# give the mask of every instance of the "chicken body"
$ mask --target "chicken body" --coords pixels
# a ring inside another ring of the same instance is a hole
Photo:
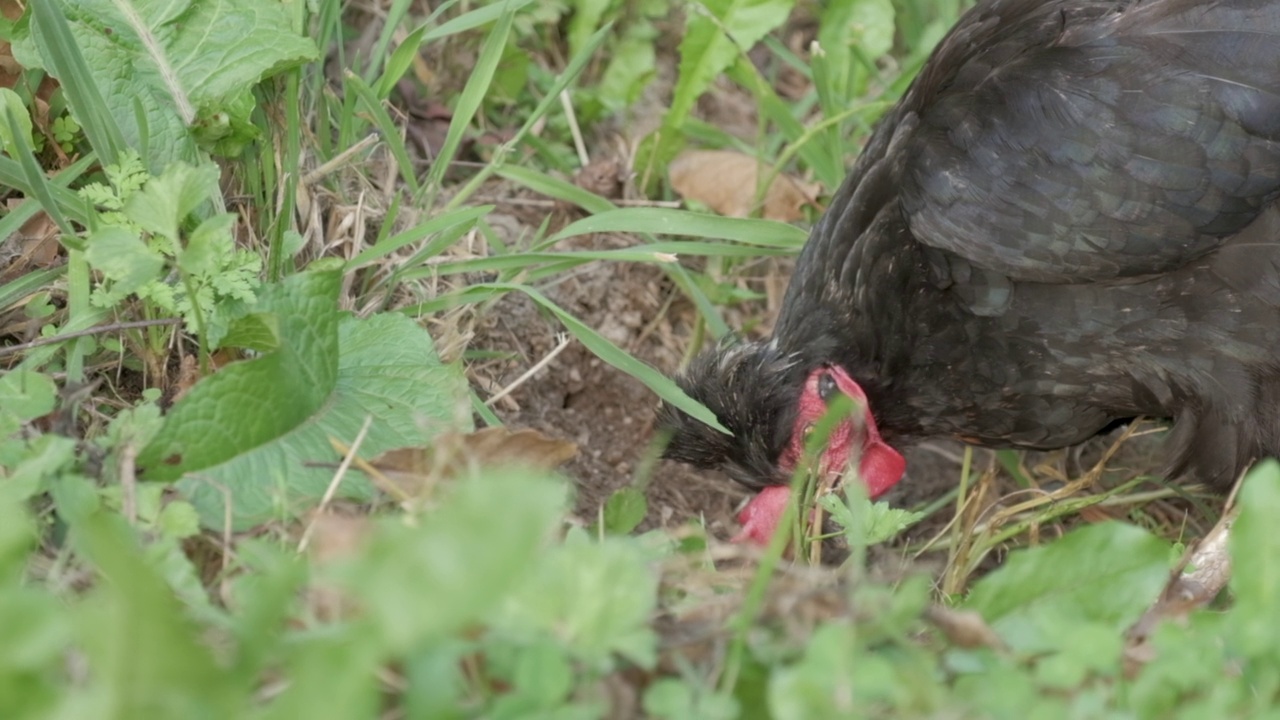
[[[944,435],[987,446],[1050,449],[1081,442],[1115,421],[1142,415],[1174,419],[1167,474],[1227,485],[1258,456],[1280,454],[1280,55],[1280,0],[986,0],[967,13],[944,40],[898,105],[883,118],[801,253],[771,340],[718,348],[697,359],[679,381],[735,434],[726,436],[668,407],[663,416],[675,432],[666,455],[702,466],[721,466],[752,488],[787,482],[777,460],[794,437],[799,394],[815,368],[840,367],[862,388],[878,431],[890,445]]]

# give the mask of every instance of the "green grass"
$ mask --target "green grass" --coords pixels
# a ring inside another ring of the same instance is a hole
[[[517,355],[456,340],[519,297],[593,355],[694,414],[715,421],[668,379],[554,300],[558,282],[618,262],[645,266],[676,289],[694,318],[687,353],[742,323],[761,323],[757,261],[794,255],[806,237],[802,226],[666,207],[665,165],[684,147],[734,148],[833,191],[878,116],[895,101],[961,8],[959,0],[843,0],[814,7],[788,0],[726,0],[683,6],[683,20],[670,21],[666,3],[610,1],[442,3],[428,16],[401,0],[374,14],[355,4],[222,0],[157,9],[123,0],[111,3],[32,2],[24,19],[0,28],[23,72],[2,98],[0,177],[8,199],[0,226],[0,406],[0,717],[422,718],[1265,717],[1280,693],[1274,624],[1280,552],[1268,523],[1280,510],[1280,465],[1265,463],[1244,486],[1230,550],[1238,572],[1219,608],[1181,613],[1138,647],[1124,633],[1157,598],[1184,544],[1212,526],[1218,504],[1128,469],[1115,448],[1083,474],[1017,453],[966,453],[953,491],[908,512],[854,498],[822,497],[800,476],[792,547],[781,537],[760,556],[713,539],[698,519],[642,533],[653,454],[585,526],[570,515],[571,482],[540,465],[537,442],[500,467],[468,432],[501,420],[471,376],[475,364]],[[676,63],[668,106],[631,153],[630,204],[573,184],[578,142],[599,155],[609,122],[623,122],[662,62]],[[755,136],[732,135],[694,112],[721,81],[755,105]],[[544,197],[549,216],[503,239],[496,209],[515,195]],[[852,551],[839,567],[812,563],[824,546],[805,520],[819,506]],[[415,134],[414,91],[448,109],[447,125],[428,154]],[[816,21],[822,54],[788,44],[787,21]],[[356,469],[367,459],[401,473],[393,492]],[[420,465],[402,468],[382,453],[399,447],[429,448]],[[27,229],[43,223],[58,247],[40,254]],[[625,247],[590,244],[604,234],[626,234]],[[870,556],[920,561],[899,572]]]

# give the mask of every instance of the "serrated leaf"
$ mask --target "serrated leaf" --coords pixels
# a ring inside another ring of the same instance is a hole
[[[882,654],[867,651],[858,641],[857,629],[849,622],[830,622],[818,627],[809,640],[803,659],[794,665],[774,670],[769,677],[768,705],[772,717],[778,720],[808,720],[812,718],[859,717],[858,710],[867,707],[876,707],[894,702],[902,705],[907,698],[925,693],[928,676],[912,677],[910,684],[896,674],[907,670],[905,666],[894,667]],[[900,715],[886,714],[892,718]]]
[[[218,194],[219,169],[214,163],[208,162],[195,166],[184,163],[176,163],[165,169],[162,175],[149,179],[141,190],[130,197],[124,208],[124,214],[144,230],[168,238],[176,239],[179,235],[179,228],[184,219],[203,203]]]
[[[625,37],[611,49],[606,68],[598,85],[602,103],[611,110],[620,112],[629,107],[637,100],[649,80],[656,72],[655,43],[651,33],[638,33]]]
[[[91,266],[111,281],[111,296],[120,297],[133,292],[159,277],[164,268],[165,260],[159,253],[149,248],[136,232],[119,226],[106,226],[96,230],[88,237],[85,256]]]
[[[167,503],[161,511],[156,521],[156,526],[165,537],[173,539],[184,539],[197,534],[200,530],[199,517],[193,506],[186,502],[176,501]]]
[[[180,485],[208,526],[223,527],[224,497],[229,496],[233,504],[233,528],[245,528],[276,517],[292,516],[309,508],[323,493],[333,475],[329,465],[337,459],[328,438],[354,441],[366,417],[374,418],[360,450],[362,454],[376,454],[394,448],[425,444],[441,432],[469,428],[469,415],[459,415],[458,408],[465,406],[466,384],[459,368],[440,364],[429,335],[410,319],[400,315],[381,315],[367,319],[345,318],[338,327],[336,376],[319,394],[316,408],[288,426],[287,431],[216,466],[192,473]],[[368,499],[373,491],[367,480],[353,473],[341,484],[339,496]],[[231,417],[244,417],[244,397],[236,395],[224,399]],[[289,403],[289,394],[281,388],[265,391],[264,402]]]
[[[1013,552],[1003,566],[977,583],[966,601],[966,607],[978,611],[1000,631],[1005,622],[1023,622],[1034,613],[1041,619],[1056,616],[1074,618],[1111,625],[1118,631],[1137,618],[1158,593],[1168,577],[1168,543],[1140,528],[1119,522],[1110,522],[1076,529],[1052,544]]]
[[[227,674],[197,637],[199,632],[172,591],[142,559],[143,553],[122,517],[85,506],[64,515],[71,524],[78,551],[99,569],[106,581],[96,583],[94,593],[81,612],[80,635],[102,703],[94,709],[97,716],[107,718],[176,717],[229,717],[235,714],[232,704],[236,697],[227,684]],[[95,492],[84,480],[71,481],[64,494],[81,495]],[[60,511],[71,509],[67,503],[59,502]]]
[[[229,213],[221,213],[204,220],[190,235],[185,246],[179,251],[178,264],[181,269],[193,275],[203,274],[214,275],[222,266],[225,258],[230,252],[233,245],[232,236],[232,227],[236,220],[236,215]]]
[[[656,605],[657,577],[640,546],[623,538],[607,538],[601,542],[593,542],[582,531],[569,534],[561,547],[541,553],[526,583],[506,597],[500,612],[494,614],[493,625],[513,633],[527,633],[536,628],[555,636],[580,660],[602,670],[610,668],[616,652],[643,667],[650,667],[656,660],[656,635],[647,622]]]
[[[863,495],[847,498],[835,493],[823,495],[817,501],[847,533],[851,542],[860,542],[870,545],[882,543],[891,539],[920,520],[925,514],[891,506],[885,502],[872,502]],[[861,512],[855,513],[850,509],[849,502],[858,502],[861,506]],[[865,527],[860,530],[853,525],[857,522],[865,523]],[[858,532],[849,533],[850,529]]]

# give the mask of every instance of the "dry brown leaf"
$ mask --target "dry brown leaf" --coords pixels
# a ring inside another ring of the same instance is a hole
[[[1146,663],[1154,659],[1154,651],[1148,642],[1157,627],[1166,621],[1183,622],[1191,612],[1211,603],[1226,586],[1231,576],[1231,562],[1228,545],[1231,525],[1238,514],[1238,508],[1233,508],[1223,516],[1207,536],[1186,551],[1158,599],[1126,633],[1125,669],[1127,674],[1133,675]]]
[[[999,650],[1006,649],[1005,643],[976,611],[966,610],[958,610],[937,605],[934,605],[925,610],[924,617],[942,632],[953,645],[968,649],[984,647]]]
[[[361,515],[345,515],[322,513],[312,519],[312,528],[307,553],[316,565],[330,565],[355,558],[370,536],[373,527],[369,517]],[[356,607],[354,602],[347,593],[332,585],[316,582],[307,589],[307,602],[316,618],[332,621],[351,616]]]
[[[45,212],[37,212],[20,227],[7,241],[4,256],[9,258],[7,266],[0,269],[0,282],[7,282],[33,270],[53,266],[58,260],[61,246],[58,240],[58,227]],[[8,207],[12,210],[20,204],[20,200],[9,200]]]
[[[747,217],[752,215],[758,182],[770,175],[771,167],[750,156],[733,151],[699,151],[682,152],[669,166],[669,174],[673,188],[685,199],[695,200],[728,217]],[[788,175],[779,172],[773,179],[765,195],[761,216],[772,221],[790,222],[803,218],[803,207],[815,205],[820,185],[803,183]]]
[[[438,484],[482,469],[516,467],[534,472],[550,471],[577,455],[577,444],[549,437],[539,431],[528,429],[513,431],[499,426],[468,433],[446,433],[438,437],[433,447],[412,447],[390,450],[368,462],[357,459],[356,464],[384,491],[401,501],[428,498]],[[334,440],[334,447],[345,454],[346,449]]]

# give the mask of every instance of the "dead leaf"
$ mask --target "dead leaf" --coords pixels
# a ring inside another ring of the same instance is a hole
[[[1159,625],[1168,621],[1183,622],[1192,611],[1209,605],[1225,587],[1231,578],[1231,561],[1229,551],[1229,532],[1239,508],[1233,508],[1225,513],[1208,535],[1185,552],[1158,599],[1126,633],[1125,674],[1132,675],[1155,657],[1154,650],[1147,641]]]
[[[318,563],[331,563],[356,556],[370,534],[373,527],[368,516],[321,513],[312,520],[314,527],[307,549],[311,558]]]
[[[605,157],[597,157],[579,171],[573,179],[574,184],[588,191],[605,198],[616,199],[622,196],[623,183],[625,179],[624,166],[617,158]]]
[[[312,561],[318,566],[331,566],[357,557],[371,534],[373,527],[369,517],[361,515],[341,515],[322,512],[311,520],[312,527],[307,552]],[[306,600],[314,616],[324,620],[333,621],[352,616],[357,608],[355,601],[345,592],[332,584],[316,581],[307,588]]]
[[[1005,643],[976,611],[966,610],[958,610],[937,605],[927,608],[924,614],[925,619],[939,629],[953,645],[968,649],[984,647],[999,650],[1006,649]]]
[[[356,459],[355,464],[368,475],[378,487],[402,502],[428,498],[439,484],[484,469],[513,467],[535,472],[548,472],[577,455],[577,444],[549,437],[531,428],[514,431],[499,426],[468,433],[446,433],[438,437],[433,447],[412,447],[389,450],[371,461]],[[330,441],[344,455],[348,451],[341,443]]]
[[[185,354],[180,359],[178,377],[171,387],[172,393],[171,403],[175,403],[183,397],[200,378],[200,370],[198,361],[196,356],[192,354]]]
[[[685,199],[695,200],[728,217],[747,217],[752,215],[758,182],[769,176],[772,170],[770,166],[754,158],[738,152],[717,150],[713,151],[688,151],[680,154],[669,166],[669,174],[673,188]],[[817,205],[816,199],[821,185],[803,183],[789,175],[777,173],[764,196],[762,218],[789,223],[803,218],[803,207]]]
[[[53,266],[58,260],[61,246],[58,240],[58,227],[46,213],[40,211],[27,220],[15,233],[6,240],[7,246],[5,256],[9,257],[8,265],[0,271],[0,283],[7,282],[34,270]],[[22,201],[15,199],[8,201],[9,210],[17,207]]]

